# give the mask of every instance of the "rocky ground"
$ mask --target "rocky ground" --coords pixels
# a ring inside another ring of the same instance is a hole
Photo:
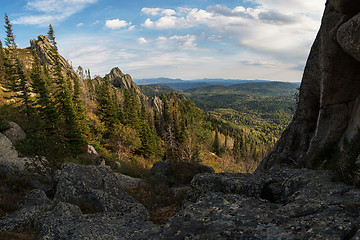
[[[188,163],[184,164],[178,163],[172,165],[167,162],[155,163],[152,171],[152,181],[169,184],[175,194],[186,194],[182,209],[161,226],[151,222],[148,210],[139,202],[127,193],[126,189],[142,184],[143,180],[133,178],[113,172],[110,167],[102,164],[98,166],[87,166],[70,163],[64,163],[55,178],[56,184],[55,191],[46,191],[51,184],[44,184],[30,179],[25,166],[29,159],[18,158],[7,135],[14,140],[25,137],[17,127],[13,127],[1,137],[9,144],[0,151],[0,169],[4,175],[25,177],[34,189],[21,201],[20,209],[5,216],[0,219],[0,232],[22,232],[30,228],[38,231],[39,239],[217,239],[360,239],[360,189],[338,182],[334,182],[331,172],[315,170],[280,167],[265,171],[258,171],[254,174],[246,174],[214,173],[212,169],[203,165]]]
[[[0,231],[18,231],[31,227],[39,229],[39,239],[360,239],[360,189],[340,183],[333,182],[331,172],[301,169],[274,169],[265,173],[249,174],[221,174],[209,173],[199,174],[192,180],[186,201],[184,201],[183,209],[161,226],[155,224],[149,221],[149,215],[144,206],[127,194],[124,188],[138,184],[140,180],[127,178],[126,184],[120,174],[114,173],[106,166],[82,166],[67,162],[62,168],[58,178],[58,183],[55,196],[52,200],[41,190],[35,189],[22,201],[21,209],[0,219]]]

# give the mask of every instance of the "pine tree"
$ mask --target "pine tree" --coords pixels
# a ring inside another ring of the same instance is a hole
[[[35,53],[34,55],[34,63],[33,61],[30,77],[32,81],[32,88],[36,96],[36,107],[39,112],[40,117],[46,122],[46,128],[50,129],[54,129],[58,122],[59,116],[54,103],[49,87],[49,81],[50,77],[45,64],[42,69],[39,58]]]
[[[5,68],[4,66],[5,62],[5,58],[2,42],[0,39],[0,84],[4,83],[5,79]]]
[[[63,133],[73,153],[76,154],[81,152],[81,147],[86,144],[84,136],[84,133],[79,120],[79,116],[76,110],[76,107],[73,101],[72,93],[71,80],[71,73],[67,72],[67,78],[65,79],[63,75],[60,61],[60,57],[58,53],[55,38],[54,31],[51,24],[49,26],[48,37],[52,45],[52,54],[54,61],[54,81],[57,86],[57,90],[55,95],[56,103],[57,107],[58,105],[59,112],[63,122],[62,127]]]
[[[18,100],[25,108],[25,112],[28,116],[31,112],[30,90],[28,80],[24,73],[22,63],[19,58],[17,46],[15,40],[15,36],[13,33],[12,25],[6,13],[5,14],[5,22],[6,34],[5,43],[8,49],[7,54],[10,56],[6,60],[5,66],[7,70],[6,73],[8,82],[5,86],[11,91],[15,94],[15,96]]]
[[[212,149],[213,147],[213,152],[217,155],[221,154],[220,153],[220,146],[219,135],[218,131],[216,131],[214,139]]]

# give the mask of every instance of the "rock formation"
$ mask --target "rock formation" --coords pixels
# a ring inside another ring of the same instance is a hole
[[[50,67],[54,65],[54,58],[51,53],[52,46],[47,36],[42,35],[38,35],[38,39],[34,39],[30,40],[31,49],[36,52],[40,59],[41,64],[43,65],[45,64]],[[63,71],[63,73],[66,77],[66,71],[69,70],[74,74],[72,67],[60,54],[60,61]]]
[[[326,2],[326,7],[319,32],[313,45],[306,65],[300,89],[299,103],[293,120],[284,133],[269,156],[262,161],[258,171],[268,169],[275,165],[290,164],[299,167],[312,167],[319,164],[316,159],[320,151],[331,144],[337,144],[341,149],[344,139],[350,142],[356,134],[360,123],[359,119],[360,109],[359,105],[360,97],[360,57],[359,53],[360,43],[360,3],[355,0],[330,0]]]

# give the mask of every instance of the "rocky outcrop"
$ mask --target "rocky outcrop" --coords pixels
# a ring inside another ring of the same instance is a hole
[[[17,152],[14,148],[12,143],[4,134],[0,133],[0,157],[11,158],[16,158],[18,157],[18,153]]]
[[[342,140],[346,137],[348,141],[357,133],[359,109],[358,105],[360,94],[360,75],[359,38],[360,34],[359,17],[360,6],[357,0],[328,0],[320,29],[312,48],[305,69],[300,89],[299,103],[292,122],[285,131],[273,150],[262,162],[257,171],[265,170],[277,165],[287,164],[299,167],[312,167],[320,164],[316,162],[319,151],[332,144],[338,144],[341,148]]]
[[[201,174],[196,176],[192,182],[193,200],[184,204],[184,209],[168,221],[163,227],[159,239],[305,239],[351,239],[359,229],[360,220],[359,216],[360,210],[360,191],[344,184],[331,182],[331,172],[282,168],[255,175],[229,174]]]
[[[249,174],[210,173],[198,174],[193,178],[187,199],[182,210],[160,227],[146,220],[142,205],[129,197],[119,185],[116,176],[108,168],[83,166],[68,163],[63,166],[60,175],[55,200],[50,200],[41,189],[32,191],[23,203],[21,209],[0,219],[0,231],[15,231],[32,225],[40,231],[40,239],[184,239],[305,239],[356,239],[360,231],[360,190],[346,184],[333,182],[331,172],[315,170],[283,168]],[[84,204],[97,208],[95,212],[85,212]]]
[[[14,144],[16,141],[24,139],[26,136],[25,132],[23,130],[17,123],[13,122],[9,122],[10,128],[2,132],[2,134],[3,134]]]
[[[0,231],[17,231],[32,226],[38,229],[40,233],[40,239],[147,239],[149,234],[157,233],[161,228],[147,221],[149,215],[145,207],[127,194],[122,186],[132,186],[139,180],[126,177],[112,172],[110,168],[106,166],[83,166],[70,163],[67,163],[62,166],[61,171],[57,177],[58,182],[54,199],[50,200],[42,190],[34,189],[23,201],[21,209],[0,219]]]
[[[57,189],[54,200],[72,203],[78,203],[84,201],[90,203],[94,209],[97,209],[102,212],[115,212],[123,214],[132,213],[142,217],[147,220],[150,216],[144,206],[128,195],[122,187],[120,181],[123,179],[112,172],[110,166],[83,166],[70,163],[67,163],[62,166],[60,175],[58,177],[58,182]]]
[[[133,81],[130,75],[122,73],[122,71],[117,67],[116,67],[112,69],[109,74],[106,75],[105,78],[106,79],[114,86],[123,90],[126,89],[130,90],[133,88],[138,88],[136,84]]]
[[[38,35],[38,39],[34,39],[30,40],[31,49],[36,52],[38,56],[40,59],[41,64],[43,65],[45,64],[51,68],[55,64],[53,55],[52,54],[51,49],[53,48],[47,36],[42,35]],[[75,74],[70,64],[60,55],[59,54],[60,59],[60,63],[62,67],[63,73],[66,77],[66,73],[68,69],[71,73]]]

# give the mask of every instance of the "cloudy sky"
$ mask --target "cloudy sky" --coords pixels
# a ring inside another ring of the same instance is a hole
[[[80,65],[95,74],[102,76],[116,66],[136,79],[143,78],[163,77],[189,79],[209,78],[254,79],[289,81],[300,81],[304,65],[312,43],[316,35],[324,8],[325,0],[306,1],[302,0],[158,0],[13,0],[1,0],[0,12],[7,13],[12,22],[17,42],[20,47],[29,47],[29,40],[47,32],[49,23],[53,24],[60,52],[75,67]],[[5,36],[4,29],[0,33],[1,41]]]

